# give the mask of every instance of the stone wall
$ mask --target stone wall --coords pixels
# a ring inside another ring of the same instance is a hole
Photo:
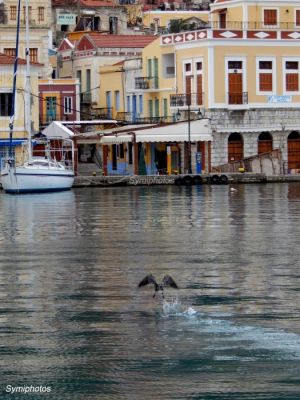
[[[277,109],[273,108],[271,109],[231,110],[211,110],[209,114],[211,121],[213,135],[212,152],[212,166],[228,163],[228,139],[231,133],[238,132],[242,136],[244,144],[244,157],[249,157],[257,154],[258,140],[260,133],[265,132],[269,132],[273,139],[273,149],[281,149],[283,162],[287,162],[287,138],[292,131],[296,131],[300,132],[300,109]]]

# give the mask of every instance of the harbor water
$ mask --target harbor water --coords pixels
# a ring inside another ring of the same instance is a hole
[[[105,400],[123,399],[136,400],[150,399],[261,400],[300,400],[300,183],[225,185],[189,186],[83,188],[61,193],[13,196],[0,193],[0,399]],[[166,288],[164,301],[160,294],[153,298],[153,285],[137,289],[138,284],[150,271],[159,281],[167,273],[178,283],[179,289]]]

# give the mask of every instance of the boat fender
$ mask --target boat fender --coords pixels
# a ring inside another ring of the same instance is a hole
[[[224,175],[222,175],[219,177],[221,185],[222,184],[228,184],[228,177],[227,176],[223,174]]]
[[[188,175],[187,175],[182,178],[184,186],[185,185],[192,185],[194,182],[193,177]]]
[[[194,184],[197,185],[201,185],[203,182],[202,177],[198,175],[197,175],[193,177],[194,181]]]
[[[210,182],[213,184],[218,184],[220,183],[220,179],[218,175],[214,175],[210,177]]]
[[[182,185],[182,183],[183,183],[181,178],[179,177],[180,178],[176,178],[174,182],[174,184],[178,186]]]

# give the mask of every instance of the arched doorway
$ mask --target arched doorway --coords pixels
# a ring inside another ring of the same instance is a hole
[[[258,154],[269,152],[273,150],[273,140],[271,134],[268,132],[263,132],[259,135],[258,140]]]
[[[242,136],[238,133],[233,133],[229,136],[228,141],[228,162],[238,161],[243,159],[243,140]]]
[[[300,136],[299,132],[295,131],[292,131],[288,137],[288,168],[289,170],[296,169],[300,169]]]

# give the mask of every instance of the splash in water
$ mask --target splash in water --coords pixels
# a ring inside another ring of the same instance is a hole
[[[178,298],[173,298],[169,301],[168,301],[164,299],[163,304],[163,316],[167,317],[168,316],[176,315],[179,316],[179,315],[186,316],[195,316],[198,312],[191,307],[187,307],[183,304],[181,302]]]

